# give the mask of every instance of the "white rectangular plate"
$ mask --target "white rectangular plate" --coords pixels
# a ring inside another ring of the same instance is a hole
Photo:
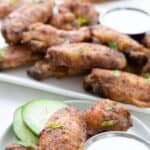
[[[23,67],[11,70],[4,71],[0,73],[0,81],[6,82],[23,86],[41,90],[52,93],[57,94],[68,97],[71,97],[75,99],[82,99],[99,100],[99,98],[95,96],[89,94],[84,91],[82,83],[83,77],[83,76],[74,77],[70,77],[62,79],[56,79],[51,77],[41,82],[36,81],[30,78],[26,75],[26,71],[28,67],[26,66],[27,67]],[[150,6],[150,1],[148,0],[142,0],[144,1],[138,0],[130,0],[128,1],[123,1],[96,5],[96,7],[101,13],[102,14],[107,10],[113,7],[124,6],[136,7],[144,9],[150,12],[150,7],[148,8],[149,4]],[[138,108],[133,106],[125,105],[130,109],[136,111],[150,114],[150,109],[144,108]],[[0,42],[2,48],[6,44],[3,39],[4,38],[0,37]]]

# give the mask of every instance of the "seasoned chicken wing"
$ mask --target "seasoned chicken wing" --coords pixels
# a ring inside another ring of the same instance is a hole
[[[98,133],[105,131],[125,131],[131,127],[132,125],[131,116],[130,112],[126,109],[120,106],[118,103],[110,101],[110,100],[105,99],[98,102],[95,105],[83,112],[83,116],[86,122],[87,126],[87,132],[88,136],[92,136]]]
[[[32,4],[28,4],[24,5],[11,13],[4,21],[2,25],[2,31],[4,36],[7,41],[7,42],[12,43],[19,43],[22,38],[22,34],[29,26],[30,25],[37,22],[41,22],[43,23],[47,22],[49,18],[52,14],[53,7],[54,3],[54,0],[41,0],[40,2]]]
[[[92,4],[86,3],[82,3],[77,0],[73,1],[69,1],[65,3],[60,5],[59,8],[58,13],[54,15],[50,21],[50,24],[60,29],[69,30],[76,29],[82,26],[92,25],[94,24],[98,24],[99,22],[99,14],[96,10]]]
[[[115,48],[119,51],[120,51],[128,55],[133,59],[137,60],[137,61],[141,60],[145,61],[146,58],[147,60],[147,53],[149,56],[150,51],[142,45],[128,36],[120,33],[112,29],[102,25],[96,25],[91,28],[93,36],[94,36],[103,44],[105,44],[111,47]]]
[[[28,47],[20,46],[11,46],[4,48],[0,50],[0,69],[6,69],[13,68],[24,65],[25,64],[27,64],[35,61],[41,58],[41,54],[36,54],[31,52]]]
[[[129,104],[135,105],[141,107],[150,107],[150,81],[147,79],[145,79],[142,77],[129,73],[117,71],[112,71],[100,69],[93,69],[92,73],[87,76],[84,81],[84,87],[86,90],[95,94],[97,94],[103,97],[109,98],[116,101]]]
[[[82,70],[87,69],[92,69],[93,67],[97,67],[111,69],[117,69],[117,68],[121,69],[125,67],[126,65],[126,60],[123,54],[122,54],[107,47],[103,46],[99,44],[81,43],[77,43],[75,44],[69,44],[57,46],[52,47],[48,49],[46,58],[53,64],[57,66],[62,66],[70,68],[77,68]]]
[[[33,50],[38,51],[45,51],[48,47],[61,44],[76,43],[84,41],[89,41],[91,37],[91,35],[88,27],[83,27],[77,30],[68,31],[62,30],[57,29],[49,25],[41,24],[42,23],[38,23],[30,26],[29,30],[23,34],[22,43],[27,43]]]
[[[57,66],[50,64],[47,60],[43,59],[38,61],[33,65],[35,66],[30,67],[27,71],[28,75],[33,78],[37,80],[44,80],[42,79],[46,78],[50,76],[53,76],[57,78],[67,77],[68,76],[72,76],[85,73],[86,71],[85,69],[85,71],[78,69],[74,69],[61,66]]]
[[[39,150],[84,150],[84,145],[86,138],[86,127],[85,123],[80,114],[75,108],[71,108],[64,108],[57,111],[49,120],[46,126],[43,130],[40,135]]]

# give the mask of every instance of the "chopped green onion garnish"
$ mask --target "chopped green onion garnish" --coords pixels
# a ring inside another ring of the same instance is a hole
[[[52,122],[54,123],[50,123],[49,126],[54,129],[60,128],[64,127],[60,124],[56,123]]]
[[[82,17],[78,17],[77,19],[81,26],[82,25],[88,25],[89,24],[89,20],[86,18]]]
[[[84,48],[79,48],[80,53],[84,52]]]
[[[118,49],[117,43],[113,41],[109,41],[108,44],[109,47],[115,50],[119,50]]]
[[[70,44],[70,40],[65,40],[63,44],[66,45],[66,44]]]
[[[106,108],[106,111],[115,111],[115,109],[113,107],[109,106]]]
[[[117,124],[118,121],[116,120],[106,120],[108,121],[104,121],[99,125],[102,127],[111,127]]]
[[[145,75],[146,79],[150,81],[150,73],[148,73]]]
[[[9,0],[10,5],[11,4],[14,4],[18,1],[16,0]]]
[[[119,77],[121,74],[122,73],[118,70],[116,70],[113,72],[114,76]]]
[[[4,58],[5,56],[5,52],[4,51],[5,49],[4,48],[0,48],[0,58]]]

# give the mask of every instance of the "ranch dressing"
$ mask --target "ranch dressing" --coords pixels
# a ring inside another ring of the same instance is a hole
[[[125,137],[112,137],[108,138],[100,139],[101,140],[97,141],[90,145],[88,149],[86,150],[150,150],[147,146],[144,146],[146,145],[134,139],[129,138]]]
[[[106,14],[102,17],[101,22],[102,24],[112,28],[122,33],[129,34],[129,35],[143,33],[149,31],[150,31],[150,15],[146,12],[142,10],[133,8],[115,8],[117,9],[113,9],[105,13]]]

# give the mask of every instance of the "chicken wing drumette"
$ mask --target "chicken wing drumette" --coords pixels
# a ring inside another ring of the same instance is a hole
[[[11,13],[4,21],[2,25],[2,31],[4,36],[7,41],[7,42],[12,43],[19,43],[22,38],[22,34],[29,26],[30,25],[37,22],[41,22],[43,23],[47,22],[49,18],[52,14],[52,13],[54,2],[53,0],[41,0],[40,2],[32,4],[27,4],[22,6],[16,10]]]
[[[119,51],[125,53],[129,58],[133,60],[134,58],[134,61],[139,62],[141,62],[137,64],[143,64],[145,63],[147,59],[147,55],[149,55],[150,51],[142,45],[128,36],[120,33],[108,27],[101,25],[98,25],[91,27],[91,29],[93,36],[97,39],[103,44],[105,44],[111,47],[115,48]]]
[[[13,68],[24,65],[25,64],[27,64],[35,61],[41,58],[41,54],[36,53],[36,54],[31,52],[28,47],[20,46],[10,46],[5,48],[4,48],[0,50],[0,69],[6,69]]]
[[[50,64],[47,60],[43,59],[38,61],[35,64],[27,70],[27,74],[31,77],[37,80],[42,80],[50,76],[55,76],[53,77],[60,78],[70,76],[78,75],[81,74],[83,74],[88,71],[85,70],[84,72],[84,70],[69,68],[61,66],[57,66]]]
[[[82,26],[86,26],[96,24],[98,24],[99,20],[99,14],[96,10],[92,4],[86,3],[82,3],[76,0],[74,1],[69,1],[65,3],[60,5],[59,8],[58,13],[52,17],[51,21],[50,19],[50,24],[51,24],[56,27],[60,29],[70,30],[75,29],[76,29]]]
[[[84,81],[84,88],[88,91],[99,95],[103,97],[110,98],[110,99],[124,103],[135,105],[141,107],[150,107],[150,82],[149,80],[139,76],[129,73],[117,71],[112,71],[101,69],[93,69],[92,73],[87,76]]]
[[[85,123],[80,114],[76,109],[72,108],[64,108],[59,110],[49,119],[49,120],[46,126],[43,130],[40,135],[39,150],[84,150],[84,145],[86,138],[86,127]]]
[[[38,51],[45,51],[48,47],[61,44],[76,43],[84,41],[88,41],[91,39],[91,35],[88,27],[83,27],[77,30],[68,31],[62,30],[57,29],[49,25],[41,24],[42,23],[38,23],[30,26],[29,30],[23,34],[22,43],[27,43],[33,50]]]
[[[132,125],[131,116],[128,110],[120,106],[118,103],[110,101],[110,100],[105,99],[95,104],[95,105],[83,112],[83,116],[86,122],[87,128],[87,132],[88,136],[92,136],[98,133],[106,131],[125,131],[131,127]]]
[[[99,44],[80,43],[79,43],[74,43],[76,44],[69,44],[57,46],[52,47],[48,49],[46,58],[53,64],[57,66],[62,66],[70,68],[77,68],[82,70],[87,69],[92,69],[93,67],[97,67],[110,69],[114,69],[118,68],[121,69],[125,67],[126,65],[126,60],[123,54],[122,54],[107,47],[103,46]]]

